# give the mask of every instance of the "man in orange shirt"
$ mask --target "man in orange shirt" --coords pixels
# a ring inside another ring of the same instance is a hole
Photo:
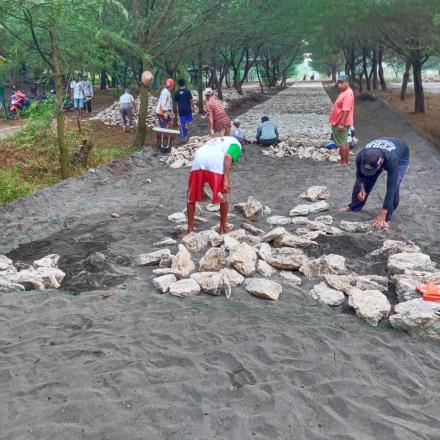
[[[341,158],[339,162],[341,166],[347,166],[349,163],[349,147],[347,141],[348,132],[350,127],[353,123],[354,115],[354,95],[349,83],[349,79],[347,75],[341,75],[338,79],[338,86],[340,93],[337,98],[332,107],[329,118],[329,122],[332,127],[332,136],[335,143],[339,150],[340,156]]]

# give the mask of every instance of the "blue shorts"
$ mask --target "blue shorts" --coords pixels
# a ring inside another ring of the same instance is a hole
[[[77,109],[82,109],[84,106],[84,100],[81,98],[74,98],[74,108]]]

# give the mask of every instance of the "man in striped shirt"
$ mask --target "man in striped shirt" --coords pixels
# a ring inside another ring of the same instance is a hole
[[[204,90],[203,94],[207,102],[206,107],[206,111],[208,116],[209,126],[209,135],[213,137],[229,136],[231,128],[231,121],[227,115],[225,111],[221,102],[215,97],[212,89],[208,87]]]

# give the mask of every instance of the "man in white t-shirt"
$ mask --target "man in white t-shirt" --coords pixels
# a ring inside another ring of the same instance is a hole
[[[209,185],[213,193],[212,204],[220,204],[220,228],[219,232],[222,234],[227,233],[228,200],[227,195],[231,191],[230,174],[232,163],[237,161],[241,153],[241,146],[239,141],[235,138],[231,136],[226,136],[219,138],[212,138],[196,151],[188,182],[187,212],[188,218],[188,234],[194,231],[195,204],[203,200],[203,189],[205,184]]]
[[[93,87],[91,81],[89,80],[87,75],[84,75],[84,77],[81,77],[83,83],[84,97],[84,110],[88,109],[87,110],[89,114],[92,112],[92,100],[94,95],[93,91]]]
[[[84,100],[85,96],[84,91],[84,83],[80,80],[77,74],[74,79],[70,84],[71,96],[74,102],[74,107],[77,111],[77,115],[80,120],[82,116],[82,110],[84,106]]]
[[[127,118],[129,123],[130,128],[134,128],[133,117],[133,112],[132,114],[133,109],[136,109],[136,103],[133,96],[129,93],[129,89],[125,89],[124,94],[120,97],[119,101],[120,111],[122,119],[123,125],[123,129],[125,130],[127,126]]]

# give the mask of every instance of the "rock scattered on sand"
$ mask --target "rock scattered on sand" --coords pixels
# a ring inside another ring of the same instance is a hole
[[[41,267],[54,268],[58,268],[60,257],[58,254],[51,254],[41,258],[43,259],[35,260],[32,265],[36,268]]]
[[[243,214],[246,218],[250,218],[256,215],[257,214],[262,212],[263,208],[263,207],[262,203],[255,199],[251,196],[249,196],[247,202],[238,204],[235,205],[234,208]]]
[[[267,254],[260,249],[259,253],[262,259],[275,268],[281,270],[297,270],[307,262],[308,260],[307,256],[299,249],[293,248],[286,248],[274,248]]]
[[[257,297],[276,301],[279,297],[282,292],[282,285],[273,281],[268,280],[261,278],[250,278],[245,281],[244,287],[248,292]]]
[[[8,269],[12,267],[13,267],[13,261],[4,255],[0,255],[0,271]]]
[[[325,186],[311,186],[302,193],[299,196],[299,197],[313,202],[319,200],[326,200],[330,197],[330,193],[327,187]]]
[[[270,225],[274,226],[279,225],[284,225],[288,224],[292,222],[291,218],[283,216],[275,215],[277,216],[272,216],[267,218],[266,222]]]
[[[249,276],[255,273],[257,260],[257,255],[254,249],[246,243],[241,243],[230,255],[227,260],[230,265],[244,276]]]
[[[240,228],[244,229],[247,232],[254,236],[260,236],[264,235],[264,231],[248,223],[244,223],[240,225]]]
[[[215,231],[211,230],[206,230],[199,232],[193,232],[183,237],[182,241],[186,248],[191,252],[199,252],[206,249],[210,244],[215,247],[223,243],[223,237]]]
[[[191,279],[184,279],[177,281],[169,286],[169,293],[174,296],[183,297],[193,297],[199,295],[201,291],[199,284],[195,280]]]
[[[404,252],[409,253],[417,253],[421,252],[421,249],[413,243],[410,242],[408,243],[402,241],[392,240],[387,240],[383,243],[382,247],[370,253],[371,257],[375,257],[383,255],[390,257],[391,255]]]
[[[177,241],[170,237],[167,237],[155,243],[154,244],[155,247],[159,247],[172,246],[177,244]]]
[[[326,211],[329,209],[329,205],[326,201],[320,201],[312,204],[304,204],[298,205],[291,210],[289,214],[289,216],[305,216],[316,213],[324,211]]]
[[[237,287],[242,285],[245,279],[243,275],[240,274],[240,273],[233,269],[227,268],[225,268],[220,271],[224,276],[226,276],[228,280],[231,287]]]
[[[394,315],[390,316],[389,320],[392,326],[397,329],[406,331],[411,335],[431,340],[440,341],[440,302],[426,301],[420,298],[416,298],[396,305],[394,309],[395,313]]]
[[[388,278],[386,277],[375,275],[363,275],[361,276],[356,276],[356,282],[355,287],[361,290],[378,290],[382,292],[388,291]]]
[[[218,271],[225,266],[226,260],[226,256],[225,251],[221,248],[213,247],[207,251],[205,255],[200,259],[199,264],[199,269],[201,272],[205,272]]]
[[[342,220],[339,225],[340,229],[346,232],[353,233],[362,233],[367,232],[371,230],[371,223],[369,222],[353,222]]]
[[[239,241],[235,238],[229,235],[225,235],[224,238],[224,246],[226,250],[227,251],[231,253],[232,252],[240,245],[240,241]]]
[[[348,302],[349,306],[353,307],[357,315],[373,326],[377,326],[380,321],[388,316],[391,310],[391,305],[386,296],[377,290],[370,290],[362,291],[356,288],[352,288],[348,293],[349,297]]]
[[[333,220],[332,216],[328,215],[323,215],[316,217],[314,220],[327,225],[331,225],[333,224]]]
[[[404,302],[421,297],[420,293],[416,291],[416,286],[425,284],[429,281],[432,281],[437,284],[440,284],[440,271],[433,272],[417,271],[408,271],[403,274],[396,275],[391,278],[391,281],[395,286],[397,297],[399,302]]]
[[[334,254],[328,254],[313,260],[309,260],[308,262],[301,266],[299,270],[309,279],[320,277],[329,274],[339,274],[346,271],[345,258],[342,256]]]
[[[298,287],[302,284],[302,279],[298,276],[289,271],[280,271],[279,274],[283,282],[293,287]]]
[[[283,227],[278,227],[274,229],[273,229],[262,237],[262,242],[269,243],[273,242],[276,239],[286,234],[286,229]]]
[[[356,279],[353,275],[349,274],[350,275],[343,275],[325,274],[324,277],[325,281],[329,287],[347,294],[350,289],[355,286]]]
[[[426,254],[419,252],[402,252],[391,255],[388,260],[388,264],[387,268],[390,274],[400,274],[404,273],[409,270],[420,270],[431,271],[435,269],[435,263],[432,262],[430,256]]]
[[[190,278],[196,281],[200,286],[202,291],[208,293],[212,295],[221,295],[224,291],[225,277],[222,273],[218,272],[197,272],[190,275]]]
[[[265,278],[270,278],[275,272],[276,274],[276,269],[275,269],[270,265],[263,260],[259,260],[257,264],[257,272]]]
[[[342,304],[345,300],[345,296],[342,292],[327,286],[326,282],[321,282],[313,287],[313,289],[308,293],[317,301],[326,304],[330,306],[338,306]]]
[[[171,285],[172,284],[176,282],[177,280],[176,276],[173,274],[170,274],[161,276],[158,277],[153,279],[153,286],[162,293],[166,293],[168,292]]]
[[[277,238],[273,242],[273,244],[278,247],[306,248],[317,244],[317,243],[304,237],[293,234],[286,233]]]
[[[216,212],[220,211],[220,205],[218,204],[209,204],[206,206],[206,210],[210,212]]]
[[[168,220],[174,223],[180,224],[181,223],[186,223],[187,221],[186,215],[182,212],[177,212],[168,216]]]
[[[185,277],[189,275],[193,271],[195,270],[195,264],[192,259],[190,253],[184,245],[180,244],[178,246],[178,251],[176,255],[173,259],[171,269],[178,271],[181,275],[181,277]]]
[[[171,251],[167,248],[163,249],[162,249],[146,254],[141,254],[137,256],[137,260],[136,261],[138,266],[150,266],[159,265],[162,258],[169,258],[172,256]]]

